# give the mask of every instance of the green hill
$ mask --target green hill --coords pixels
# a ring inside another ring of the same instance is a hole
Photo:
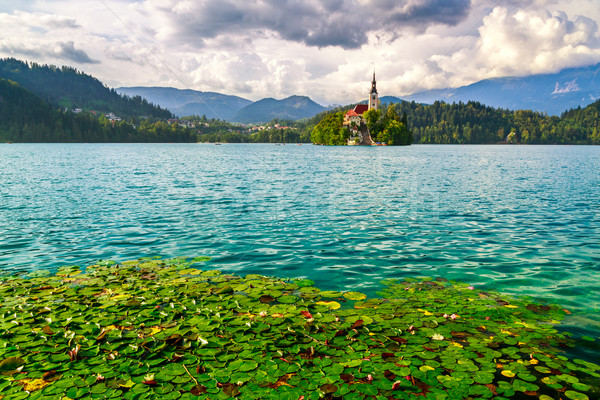
[[[171,112],[149,103],[139,96],[129,97],[118,94],[114,89],[110,89],[101,83],[98,79],[70,67],[58,67],[51,65],[42,65],[20,61],[13,58],[0,59],[0,77],[16,82],[21,86],[51,104],[71,109],[80,108],[89,111],[98,111],[102,113],[113,112],[122,118],[129,119],[133,117],[145,116],[157,119],[166,119],[174,117]]]
[[[23,131],[26,129],[28,137],[39,136],[40,138],[54,126],[56,122],[58,114],[50,105],[40,99],[30,92],[20,87],[17,83],[0,78],[0,141],[21,141],[23,137]]]
[[[176,124],[170,125],[163,121],[157,121],[143,120],[136,124],[124,121],[119,122],[110,121],[102,116],[98,117],[90,113],[77,114],[61,110],[41,99],[15,82],[0,78],[0,142],[30,143],[67,142],[194,142],[198,140],[197,135],[193,130],[181,127]]]

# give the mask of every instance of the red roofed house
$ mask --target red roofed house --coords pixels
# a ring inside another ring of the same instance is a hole
[[[353,122],[357,124],[359,126],[362,121],[362,117],[363,113],[367,111],[369,109],[367,104],[361,104],[357,105],[351,110],[346,113],[344,117],[344,125],[349,125]]]
[[[371,109],[378,109],[379,107],[378,92],[377,94],[376,84],[375,73],[373,73],[373,77],[371,90],[369,96],[368,104],[360,104],[356,105],[353,109],[347,112],[344,117],[344,125],[351,125],[353,122],[359,125],[364,121],[362,115],[367,111]]]
[[[348,142],[349,145],[359,144],[366,145],[371,145],[372,141],[364,122],[363,114],[367,111],[373,109],[379,109],[379,103],[376,85],[375,73],[373,73],[372,87],[369,95],[368,104],[358,104],[353,109],[348,111],[344,116],[343,125],[349,129],[351,133]]]

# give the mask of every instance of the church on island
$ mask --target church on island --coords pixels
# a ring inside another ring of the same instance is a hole
[[[343,126],[350,130],[350,136],[347,143],[349,145],[373,145],[375,144],[371,138],[370,134],[367,129],[364,117],[363,118],[364,113],[372,109],[378,110],[380,105],[376,85],[376,81],[375,72],[373,72],[373,78],[371,84],[371,88],[367,104],[359,104],[344,114]]]

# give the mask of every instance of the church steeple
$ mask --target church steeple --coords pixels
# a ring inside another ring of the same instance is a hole
[[[376,85],[375,70],[373,73],[373,77],[370,94],[369,97],[368,105],[368,109],[378,109],[379,103],[378,99],[378,95],[376,87]]]
[[[373,93],[377,94],[376,84],[375,71],[373,73],[372,87],[371,88],[370,94],[374,94]]]

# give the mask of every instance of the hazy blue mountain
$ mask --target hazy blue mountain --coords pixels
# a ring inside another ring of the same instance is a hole
[[[395,96],[383,96],[379,98],[381,104],[388,104],[392,103],[397,104],[405,100]]]
[[[514,110],[523,109],[545,112],[551,115],[559,115],[566,110],[580,106],[584,107],[600,98],[600,64],[591,66],[567,69],[555,74],[534,75],[523,77],[514,77],[498,78],[483,80],[467,86],[453,89],[440,89],[421,92],[403,97],[409,101],[414,101],[422,103],[432,103],[438,99],[448,103],[457,102],[477,101],[489,106]]]
[[[253,123],[268,122],[276,118],[284,120],[296,120],[313,117],[313,116],[328,109],[316,103],[306,96],[292,96],[282,100],[278,100],[271,98],[262,99],[243,108],[231,119],[236,122],[247,123]]]
[[[237,96],[227,95],[211,92],[206,92],[191,90],[184,90],[167,87],[120,87],[115,90],[120,93],[130,96],[138,95],[169,110],[179,117],[194,115],[200,116],[204,115],[208,118],[215,118],[223,120],[230,120],[239,110],[253,102]]]

